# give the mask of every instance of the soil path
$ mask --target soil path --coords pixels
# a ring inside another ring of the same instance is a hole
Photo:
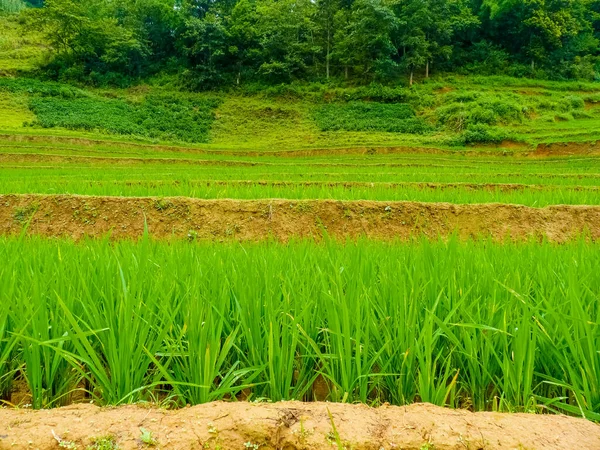
[[[0,195],[0,234],[19,234],[27,226],[27,233],[48,236],[69,236],[76,239],[86,236],[99,237],[110,233],[113,239],[137,238],[143,235],[146,225],[150,235],[156,238],[164,238],[260,240],[270,238],[285,241],[293,237],[322,237],[324,233],[336,238],[355,238],[361,236],[378,239],[408,239],[415,236],[444,237],[456,232],[461,238],[488,236],[501,240],[509,237],[516,240],[543,237],[556,242],[562,242],[576,237],[585,232],[594,240],[600,239],[600,206],[566,206],[562,205],[539,208],[502,204],[481,204],[465,205],[438,203],[308,200],[202,200],[179,197],[165,198],[143,197],[99,197],[56,195]]]
[[[413,450],[432,449],[440,450],[491,449],[597,450],[600,446],[600,426],[582,419],[552,415],[481,413],[446,409],[427,404],[416,404],[404,407],[384,406],[375,409],[363,405],[287,402],[269,404],[233,403],[217,402],[173,411],[132,406],[102,409],[91,405],[75,405],[63,408],[36,412],[23,410],[0,410],[0,449],[54,449],[63,448],[84,449],[96,439],[103,437],[113,440],[123,450],[147,448],[141,438],[145,429],[147,441],[154,440],[155,448],[174,449],[262,449],[309,450],[346,448],[356,450],[409,449]]]

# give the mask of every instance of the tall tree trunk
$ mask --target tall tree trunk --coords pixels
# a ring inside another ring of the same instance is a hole
[[[411,69],[410,75],[409,86],[412,86],[413,84],[413,69]]]
[[[532,58],[531,63],[531,67],[532,73],[535,69],[535,62]]]
[[[344,69],[345,75],[345,79],[348,79],[348,66],[346,65]]]
[[[429,78],[429,61],[427,61],[426,64],[425,73],[425,77],[428,78]]]

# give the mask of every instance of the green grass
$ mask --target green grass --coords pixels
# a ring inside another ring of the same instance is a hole
[[[0,92],[0,123],[2,123],[4,128],[11,130],[22,128],[24,124],[35,120],[35,116],[28,107],[27,98],[21,95],[13,94],[4,92]]]
[[[193,404],[235,396],[244,388],[252,399],[311,399],[314,379],[321,374],[329,384],[329,401],[403,404],[420,401],[479,410],[522,411],[559,411],[600,420],[600,368],[599,246],[582,240],[559,246],[546,243],[502,244],[485,241],[414,242],[407,244],[361,241],[349,243],[299,241],[288,244],[218,244],[160,243],[145,239],[137,243],[97,241],[76,244],[59,240],[1,238],[0,302],[0,350],[12,344],[10,365],[0,365],[0,378],[25,377],[32,390],[34,407],[60,405],[85,378],[88,394],[99,404],[118,404],[166,397],[178,404]]]
[[[12,75],[22,72],[27,72],[35,69],[44,61],[44,56],[47,52],[47,47],[44,43],[41,34],[38,30],[27,29],[25,20],[20,20],[18,15],[2,15],[2,2],[5,2],[11,11],[16,11],[22,6],[22,2],[15,0],[0,0],[0,76]]]

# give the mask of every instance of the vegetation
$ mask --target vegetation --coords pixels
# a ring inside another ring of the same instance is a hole
[[[433,130],[421,119],[416,119],[414,110],[410,105],[401,103],[393,104],[386,104],[359,102],[354,102],[347,104],[330,104],[322,106],[315,111],[315,119],[321,131],[366,131],[370,130],[418,134]]]
[[[213,109],[218,103],[218,99],[200,99],[165,94],[161,95],[148,95],[138,105],[117,99],[87,98],[72,99],[33,97],[30,101],[30,109],[38,118],[30,125],[46,128],[60,127],[77,130],[97,130],[115,134],[130,135],[188,142],[206,142],[211,123],[214,118]]]
[[[599,357],[598,246],[582,240],[561,246],[535,242],[520,245],[486,242],[430,242],[426,240],[404,245],[359,241],[355,243],[219,244],[160,243],[145,239],[138,243],[91,241],[82,244],[38,239],[1,238],[0,256],[5,262],[0,269],[0,330],[4,330],[0,354],[9,354],[10,365],[0,365],[3,385],[7,387],[19,368],[30,386],[36,408],[64,404],[85,379],[86,394],[99,404],[116,404],[163,398],[182,406],[238,396],[243,389],[248,398],[309,399],[321,395],[333,401],[406,404],[417,400],[478,410],[527,411],[562,411],[599,420]]]
[[[22,77],[0,78],[0,101],[8,107],[0,116],[0,129],[17,129],[25,125],[35,128],[68,130],[96,135],[103,134],[124,135],[146,140],[213,144],[219,148],[249,148],[274,149],[365,145],[460,146],[479,144],[499,144],[506,140],[532,144],[557,140],[597,140],[600,134],[599,86],[587,83],[530,82],[503,77],[464,78],[458,77],[437,78],[409,89],[372,84],[358,88],[334,88],[321,84],[293,85],[255,91],[251,88],[219,93],[190,93],[167,87],[145,85],[124,89],[94,89]],[[496,90],[498,84],[505,86]]]
[[[67,194],[156,197],[155,208],[164,208],[167,196],[252,199],[263,198],[488,203],[600,205],[600,102],[597,1],[360,0],[247,0],[202,2],[198,0],[0,0],[0,194]],[[599,244],[584,236],[560,246],[545,242],[437,241],[424,239],[406,243],[310,241],[239,243],[188,242],[159,243],[146,236],[138,242],[46,240],[26,235],[36,204],[14,211],[13,220],[24,228],[22,236],[0,237],[0,401],[11,403],[14,386],[25,381],[33,409],[86,400],[107,406],[144,401],[180,406],[222,399],[287,399],[404,404],[418,401],[486,411],[561,412],[600,421],[600,271]],[[94,439],[91,449],[118,449],[113,436]],[[139,445],[157,445],[151,430],[140,429]]]
[[[554,0],[515,2],[500,0],[482,2],[427,0],[410,0],[399,2],[376,0],[359,0],[348,2],[333,0],[306,1],[302,0],[217,1],[208,3],[197,0],[119,0],[90,0],[84,4],[71,0],[45,0],[41,9],[24,14],[34,27],[43,31],[54,52],[54,58],[46,67],[45,72],[54,78],[123,85],[134,79],[164,72],[178,74],[185,85],[196,88],[243,84],[247,82],[278,83],[296,80],[353,80],[359,83],[405,77],[411,85],[416,73],[426,79],[432,71],[515,75],[559,79],[572,78],[595,79],[598,69],[598,25],[596,0],[576,1],[558,1]],[[20,11],[25,3],[20,0],[1,0],[0,9],[6,12]]]
[[[600,166],[597,156],[581,156],[540,160],[495,155],[496,151],[466,158],[461,150],[438,154],[380,154],[362,155],[337,155],[335,151],[320,151],[311,156],[297,155],[290,159],[278,155],[261,157],[237,155],[233,152],[198,152],[193,149],[165,148],[87,143],[86,147],[58,142],[51,145],[41,140],[25,146],[20,142],[0,141],[3,145],[0,149],[0,194],[19,193],[68,194],[125,196],[183,196],[203,198],[235,198],[242,199],[265,198],[367,200],[391,201],[398,200],[468,203],[502,202],[541,207],[553,204],[600,204]]]

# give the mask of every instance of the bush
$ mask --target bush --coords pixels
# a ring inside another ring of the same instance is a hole
[[[506,139],[506,133],[500,130],[485,125],[479,124],[469,126],[463,134],[465,144],[486,143],[499,143]]]
[[[451,129],[457,131],[462,131],[472,125],[495,125],[500,123],[505,124],[513,123],[522,121],[528,109],[520,105],[514,100],[510,98],[486,97],[477,93],[460,93],[450,97],[452,103],[439,107],[436,111],[438,123]]]
[[[575,95],[565,96],[560,102],[559,107],[565,112],[578,109],[582,109],[585,107],[585,103],[582,97]]]
[[[21,0],[0,0],[0,14],[5,13],[18,13],[26,7],[25,3]]]
[[[219,104],[218,98],[195,98],[188,96],[172,94],[154,94],[147,96],[140,104],[133,104],[121,99],[110,99],[95,97],[68,99],[57,97],[34,97],[30,99],[30,108],[37,115],[37,119],[33,124],[44,128],[61,127],[68,129],[105,132],[114,134],[131,135],[168,140],[176,140],[188,142],[207,142],[211,124],[214,119],[213,109]]]
[[[46,82],[35,79],[27,78],[4,78],[0,77],[0,91],[5,91],[13,93],[38,95],[44,97],[57,97],[67,99],[81,98],[88,97],[89,93],[81,89],[65,84],[54,82]]]
[[[362,102],[351,102],[349,103],[334,103],[321,106],[313,111],[313,117],[322,131],[381,131],[420,134],[431,131],[432,127],[416,116],[414,109],[409,104],[389,104]]]

